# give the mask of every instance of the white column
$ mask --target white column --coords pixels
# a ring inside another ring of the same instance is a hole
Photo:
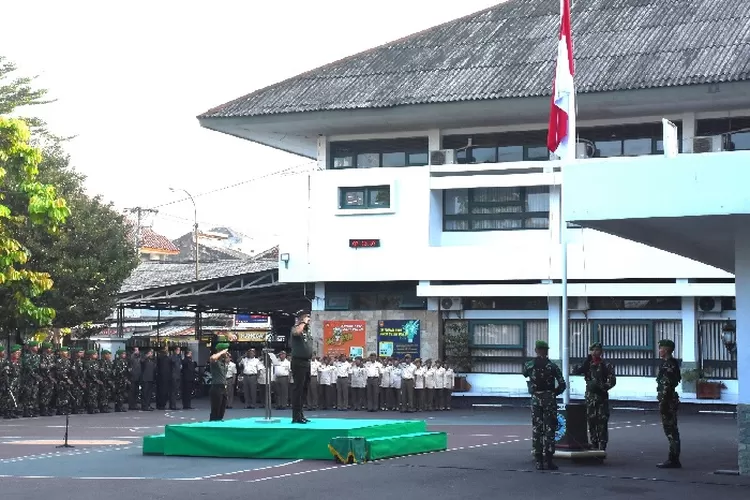
[[[562,360],[561,332],[561,297],[548,297],[548,330],[549,358],[553,360]]]
[[[311,303],[311,311],[325,311],[325,283],[319,282],[315,284],[315,288],[314,297]]]
[[[697,363],[697,350],[698,342],[697,321],[695,303],[695,297],[682,297],[682,329],[681,358],[684,363]]]
[[[740,474],[745,475],[750,475],[750,233],[746,227],[742,229],[738,228],[735,235],[736,328],[736,350],[738,385],[738,401],[737,410],[738,432],[738,463]]]
[[[317,155],[318,169],[324,170],[329,168],[329,145],[327,136],[319,135],[317,141]]]
[[[428,148],[430,151],[442,149],[442,137],[440,129],[429,129],[428,132]]]
[[[693,139],[695,135],[696,127],[696,117],[695,113],[690,112],[688,113],[684,113],[681,118],[682,126],[682,153],[693,153]]]

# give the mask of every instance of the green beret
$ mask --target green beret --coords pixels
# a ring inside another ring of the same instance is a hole
[[[221,351],[229,348],[231,344],[224,342],[216,345],[216,349],[217,351]]]
[[[38,347],[39,343],[35,341],[31,341],[26,344],[30,347]]]
[[[549,349],[549,346],[547,342],[546,341],[538,340],[537,342],[536,340],[535,347],[537,349]]]
[[[663,339],[659,341],[659,347],[666,347],[671,349],[675,349],[675,345],[673,341],[668,339]]]
[[[71,353],[76,353],[80,351],[82,349],[75,347],[70,347],[69,349]]]
[[[93,350],[86,350],[85,353],[85,355],[89,355],[89,356],[94,354],[97,352]]]
[[[122,349],[119,349],[116,351],[116,355],[121,355],[121,354],[126,352],[126,351]]]
[[[59,352],[69,352],[69,348],[67,346],[63,346],[59,348]]]
[[[0,345],[0,352],[4,352],[5,351],[5,347],[2,345]]]
[[[101,354],[104,355],[110,354],[112,353],[108,350],[103,350]]]
[[[597,342],[591,344],[589,350],[592,351],[596,349],[600,349],[601,350],[603,349],[602,344],[603,343]]]
[[[10,352],[13,353],[18,352],[22,350],[22,346],[16,344],[12,346],[11,345]]]
[[[47,342],[43,342],[41,345],[42,348],[45,349],[50,349],[52,348],[52,344]]]

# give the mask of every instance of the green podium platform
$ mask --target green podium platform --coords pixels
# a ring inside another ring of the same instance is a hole
[[[340,444],[342,438],[363,438],[366,444],[365,460],[447,449],[447,434],[428,432],[426,422],[421,420],[339,419],[327,418],[315,419],[306,425],[292,424],[287,418],[275,423],[259,423],[255,417],[214,422],[204,422],[167,425],[163,435],[145,436],[143,444],[143,453],[152,455],[210,457],[280,459],[310,459],[329,460],[333,457],[329,446],[336,438]],[[357,452],[358,458],[362,458],[362,453]]]

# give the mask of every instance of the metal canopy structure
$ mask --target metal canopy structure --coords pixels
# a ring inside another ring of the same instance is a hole
[[[187,263],[143,262],[124,283],[118,297],[118,307],[136,309],[173,310],[207,313],[226,313],[230,314],[251,313],[291,313],[297,310],[310,307],[310,301],[314,295],[314,287],[297,283],[279,283],[278,278],[278,262],[251,260],[247,261],[224,261],[204,264],[200,270],[200,279],[196,281],[194,275],[194,264]]]

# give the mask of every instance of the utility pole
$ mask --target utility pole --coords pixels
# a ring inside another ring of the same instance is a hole
[[[146,208],[140,207],[126,208],[125,211],[132,214],[136,214],[136,228],[134,232],[134,247],[137,255],[140,255],[141,241],[141,236],[142,222],[144,214],[157,214],[158,210]]]

